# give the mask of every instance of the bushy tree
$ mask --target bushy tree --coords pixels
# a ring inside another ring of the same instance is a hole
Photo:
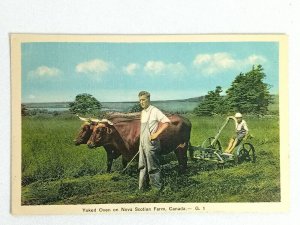
[[[263,67],[260,65],[256,66],[252,66],[252,70],[244,74],[242,73],[239,74],[232,83],[230,88],[226,91],[227,95],[226,101],[232,111],[238,111],[242,113],[250,113],[263,115],[267,113],[268,109],[268,106],[272,99],[269,90],[269,85],[263,82],[266,75],[263,71]]]
[[[101,103],[94,97],[90,94],[84,93],[83,94],[79,94],[75,97],[75,101],[70,103],[69,104],[69,111],[72,113],[77,114],[83,114],[81,115],[87,114],[98,115],[102,107]]]
[[[142,111],[142,107],[141,107],[140,103],[136,103],[136,104],[132,106],[132,107],[129,111],[130,113],[137,112],[141,112]]]
[[[214,114],[218,114],[223,112],[223,108],[220,106],[224,105],[224,98],[220,95],[222,91],[222,88],[219,86],[217,86],[214,91],[209,91],[207,95],[205,95],[204,99],[194,110],[195,114],[201,116],[210,116]]]
[[[27,116],[28,114],[28,110],[25,105],[26,104],[21,104],[21,115],[23,116]]]

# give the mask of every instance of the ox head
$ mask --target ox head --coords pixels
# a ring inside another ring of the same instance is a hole
[[[87,143],[88,147],[91,148],[95,148],[109,143],[110,141],[111,136],[113,133],[115,129],[112,122],[111,122],[108,120],[104,119],[100,121],[93,127],[93,129],[92,133]]]
[[[79,132],[77,136],[74,140],[75,145],[86,144],[90,137],[92,133],[93,129],[93,125],[90,123],[84,123],[81,127]]]
[[[88,118],[84,118],[77,115],[77,116],[83,123],[77,136],[74,140],[75,145],[86,144],[87,144],[88,141],[93,131],[93,128],[97,125],[100,120]]]

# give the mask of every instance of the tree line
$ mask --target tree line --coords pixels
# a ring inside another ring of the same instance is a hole
[[[253,66],[251,70],[245,73],[241,73],[237,75],[231,84],[230,88],[226,90],[225,95],[221,95],[222,91],[223,93],[222,87],[218,86],[213,91],[209,91],[207,95],[204,96],[204,100],[194,109],[194,113],[199,116],[205,116],[220,115],[227,114],[233,112],[250,113],[248,114],[264,115],[268,113],[268,108],[269,104],[273,102],[272,96],[269,91],[270,87],[271,86],[263,82],[266,76],[262,66],[258,65],[259,66]]]

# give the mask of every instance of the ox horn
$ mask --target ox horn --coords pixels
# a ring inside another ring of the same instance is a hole
[[[99,119],[91,118],[90,117],[90,121],[93,122],[97,123],[101,122]]]
[[[109,123],[107,124],[112,125],[114,124],[110,121],[106,119],[102,119],[102,120],[92,118],[90,119],[92,122],[103,123]]]
[[[92,118],[87,118],[81,117],[78,115],[76,115],[79,119],[85,122],[90,122],[101,123],[105,123],[105,122],[109,124],[109,125],[113,125],[114,124],[110,121],[106,119],[98,120],[100,119]]]
[[[99,122],[105,122],[109,124],[109,125],[113,125],[114,124],[110,121],[106,119],[103,119]]]
[[[89,120],[90,119],[81,117],[78,115],[76,115],[79,119],[85,122],[89,122]]]

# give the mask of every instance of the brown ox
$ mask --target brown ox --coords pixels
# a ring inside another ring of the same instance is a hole
[[[76,146],[83,144],[87,144],[88,141],[93,131],[93,127],[99,123],[92,122],[88,123],[89,122],[85,122],[81,127],[76,139],[74,139],[74,142]]]
[[[105,148],[113,149],[115,155],[122,155],[123,159],[124,165],[131,160],[138,151],[139,147],[140,125],[140,119],[124,120],[124,118],[116,118],[109,121],[111,122],[100,122],[95,126],[93,128],[93,132],[86,144],[91,148],[102,146]],[[189,120],[178,115],[169,115],[168,117],[171,121],[170,126],[160,135],[161,149],[161,154],[165,155],[173,151],[175,152],[179,163],[179,167],[181,172],[185,171],[187,167],[187,151],[189,144],[191,128],[191,124]]]
[[[87,143],[93,132],[94,127],[101,123],[100,122],[100,121],[96,119],[91,119],[80,117],[77,115],[78,116],[80,120],[84,121],[83,125],[81,126],[80,131],[74,141],[75,145],[87,144]],[[113,160],[118,158],[121,154],[121,153],[118,148],[116,148],[112,145],[107,145],[103,146],[107,154],[107,172],[111,172],[111,168],[112,166]],[[122,120],[128,120],[139,119],[140,117],[140,113],[129,113],[125,114],[115,113],[108,113],[107,118],[113,121],[119,120],[123,118]],[[123,167],[126,167],[128,161],[123,159],[122,157],[122,161]]]

